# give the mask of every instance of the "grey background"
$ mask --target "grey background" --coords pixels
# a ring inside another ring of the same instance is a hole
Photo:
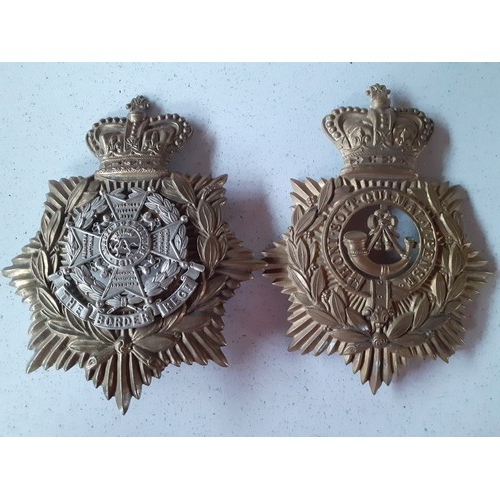
[[[39,227],[48,180],[77,175],[91,175],[99,165],[84,143],[85,132],[101,117],[126,115],[125,104],[138,93],[148,96],[156,105],[155,112],[178,112],[192,123],[196,132],[173,162],[171,167],[187,173],[228,174],[226,219],[239,238],[258,255],[286,230],[291,217],[290,178],[338,176],[342,158],[321,130],[321,119],[340,105],[369,106],[364,93],[369,84],[380,82],[392,89],[393,105],[418,107],[435,121],[435,132],[418,165],[423,178],[463,185],[470,198],[463,204],[466,233],[494,272],[498,259],[499,171],[497,119],[500,64],[297,64],[208,64],[0,64],[0,143],[3,167],[0,266],[5,268]],[[339,356],[305,356],[287,352],[287,299],[258,273],[227,303],[225,353],[231,365],[226,370],[215,365],[170,367],[133,402],[125,418],[75,367],[66,374],[52,369],[27,375],[29,312],[4,277],[0,281],[0,436],[497,436],[499,432],[500,313],[497,281],[494,275],[468,310],[466,344],[446,364],[439,360],[413,363],[388,387],[383,385],[375,397]]]

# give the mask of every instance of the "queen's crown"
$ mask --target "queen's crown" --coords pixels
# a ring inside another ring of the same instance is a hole
[[[150,105],[148,99],[142,96],[137,96],[127,106],[129,112],[126,118],[108,118],[100,120],[87,134],[86,140],[89,147],[99,159],[101,164],[100,168],[96,173],[96,177],[110,178],[120,180],[131,180],[161,177],[168,174],[166,167],[172,154],[182,147],[184,143],[192,133],[192,129],[185,119],[176,114],[161,115],[154,117],[148,117],[147,110]]]
[[[349,177],[369,177],[375,175],[380,178],[403,177],[413,178],[417,176],[413,171],[415,160],[428,141],[433,131],[433,122],[417,109],[390,108],[389,90],[383,85],[374,84],[366,92],[372,99],[370,109],[354,107],[342,107],[334,110],[322,120],[325,131],[340,151],[344,159],[344,168],[340,174]]]

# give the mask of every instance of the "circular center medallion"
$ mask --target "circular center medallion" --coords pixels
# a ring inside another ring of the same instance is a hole
[[[149,234],[145,227],[133,220],[120,220],[110,224],[103,233],[100,242],[100,252],[103,259],[109,264],[115,267],[122,267],[133,266],[137,264],[147,257],[151,248],[151,243]]]
[[[413,197],[406,193],[394,189],[373,187],[354,192],[340,204],[336,205],[329,215],[326,224],[326,229],[323,239],[323,251],[329,268],[339,281],[350,291],[356,293],[360,291],[366,279],[390,279],[393,286],[406,290],[413,290],[419,287],[427,278],[434,267],[437,255],[437,237],[434,226],[428,214]],[[402,260],[400,256],[396,257],[395,261],[377,262],[376,254],[372,250],[376,250],[378,245],[383,250],[389,247],[393,248],[397,241],[391,242],[391,236],[396,233],[398,217],[394,216],[394,210],[401,212],[410,222],[418,235],[416,250],[411,258],[408,249],[400,248],[408,253],[408,260]],[[365,209],[373,212],[365,232],[351,230],[357,215],[362,215]],[[373,249],[369,243],[373,240]]]

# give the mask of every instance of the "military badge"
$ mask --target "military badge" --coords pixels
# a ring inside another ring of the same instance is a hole
[[[344,167],[338,179],[292,181],[295,205],[291,226],[281,241],[264,254],[267,264],[266,275],[290,297],[290,350],[316,354],[338,352],[361,376],[361,383],[369,382],[372,392],[376,393],[382,383],[389,384],[399,368],[412,358],[439,358],[446,361],[463,342],[463,310],[465,302],[472,298],[485,278],[485,262],[478,260],[464,234],[461,221],[459,188],[446,183],[441,185],[420,180],[414,169],[415,160],[433,133],[433,122],[417,109],[400,109],[390,107],[389,90],[378,84],[370,87],[371,108],[343,107],[335,110],[323,120],[324,130],[343,155]]]
[[[138,96],[128,106],[130,112],[126,118],[107,118],[96,123],[87,135],[87,144],[100,161],[100,169],[90,178],[78,177],[50,182],[40,230],[4,272],[32,311],[31,340],[29,346],[35,353],[28,367],[29,372],[41,367],[67,370],[76,365],[84,369],[88,380],[102,387],[107,398],[114,397],[121,412],[126,413],[132,397],[139,398],[143,384],[149,385],[153,377],[159,378],[166,365],[216,362],[223,367],[228,364],[221,348],[226,344],[222,335],[224,304],[239,286],[260,265],[235,237],[222,217],[226,177],[190,176],[168,170],[166,166],[171,157],[191,135],[192,129],[185,119],[175,114],[148,117],[148,99]]]

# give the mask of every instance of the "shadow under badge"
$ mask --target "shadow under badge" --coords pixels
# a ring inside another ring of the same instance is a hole
[[[87,144],[101,162],[99,170],[90,178],[78,177],[50,182],[40,231],[13,261],[13,265],[3,271],[32,310],[31,340],[29,347],[36,352],[28,367],[28,373],[42,366],[67,370],[77,364],[85,370],[87,378],[97,387],[102,386],[107,399],[114,397],[120,410],[126,413],[132,397],[140,398],[142,384],[149,385],[153,377],[158,378],[168,364],[207,364],[209,359],[222,366],[228,366],[221,348],[225,343],[223,329],[224,302],[233,296],[241,281],[250,279],[252,271],[262,267],[235,237],[222,217],[226,176],[215,177],[197,175],[191,176],[170,171],[166,167],[171,155],[181,148],[193,131],[185,119],[175,114],[148,117],[149,101],[141,95],[131,101],[127,118],[103,118],[87,133]]]
[[[335,110],[323,120],[324,129],[344,157],[344,168],[337,179],[301,182],[292,180],[295,205],[291,226],[281,241],[264,253],[267,264],[266,275],[290,297],[289,320],[292,324],[287,334],[292,339],[288,350],[316,354],[337,352],[345,357],[346,364],[352,363],[354,373],[360,372],[362,384],[368,381],[374,395],[383,382],[389,384],[397,370],[411,358],[440,357],[445,362],[463,342],[464,328],[462,324],[464,303],[472,298],[488,274],[482,270],[487,262],[477,260],[477,252],[472,251],[462,230],[459,187],[422,181],[413,170],[415,160],[433,133],[433,122],[417,109],[390,108],[389,89],[376,83],[366,93],[372,97],[371,108],[343,107]]]

